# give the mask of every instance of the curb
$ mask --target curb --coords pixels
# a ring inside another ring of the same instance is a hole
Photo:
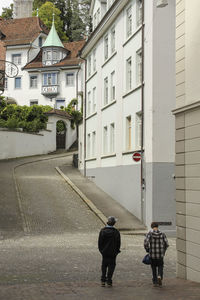
[[[59,169],[61,168],[57,167],[55,169],[71,187],[80,197],[86,204],[90,209],[91,211],[95,213],[97,217],[101,220],[104,225],[106,225],[107,221],[107,217],[95,206],[91,200],[87,198],[85,194],[83,194],[81,190]]]

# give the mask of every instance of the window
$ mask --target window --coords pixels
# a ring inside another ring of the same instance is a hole
[[[96,87],[94,87],[93,90],[93,112],[96,112]]]
[[[108,36],[107,34],[104,38],[104,59],[107,60],[108,58]]]
[[[91,55],[89,55],[88,60],[88,77],[92,76],[91,75]]]
[[[15,89],[20,89],[21,87],[21,77],[15,77]]]
[[[129,117],[126,117],[126,150],[131,150],[131,134],[132,130],[131,125],[132,127],[131,120],[131,116],[127,116]]]
[[[114,70],[111,74],[111,101],[115,100],[115,72]]]
[[[39,47],[41,48],[42,46],[42,37],[39,37],[38,42]]]
[[[103,153],[106,154],[107,154],[108,150],[108,130],[106,125],[103,129]]]
[[[136,79],[137,85],[138,85],[142,83],[142,51],[140,50],[136,52]]]
[[[43,84],[44,86],[51,85],[56,85],[57,83],[57,73],[44,73],[43,76]]]
[[[87,108],[88,114],[89,116],[91,113],[91,93],[89,90],[88,95],[88,108],[87,106],[88,110]]]
[[[94,132],[96,131],[92,132],[92,157],[95,157],[96,155],[96,132]]]
[[[21,54],[13,54],[12,57],[12,62],[17,65],[20,65],[21,63]]]
[[[130,57],[126,62],[126,85],[127,91],[131,90],[132,86],[132,58]]]
[[[30,88],[37,88],[37,76],[35,75],[31,75],[30,78]]]
[[[107,76],[104,80],[104,105],[107,105],[108,103],[108,78]]]
[[[87,158],[89,158],[91,154],[90,150],[91,146],[91,136],[89,133],[87,136]]]
[[[38,105],[38,100],[30,100],[30,106],[37,105]]]
[[[110,152],[113,153],[115,152],[115,124],[113,123],[111,124],[110,125]]]
[[[142,23],[142,0],[137,0],[136,5],[136,20],[137,24],[135,25],[140,26]]]
[[[131,37],[132,31],[132,6],[131,6],[127,9],[126,14],[126,31],[127,39],[130,35]]]
[[[141,147],[141,141],[142,125],[142,114],[141,112],[137,112],[136,115],[136,142],[135,140],[136,144],[136,149],[140,149]]]
[[[56,99],[56,107],[57,109],[61,109],[65,107],[65,100],[63,99]]]
[[[52,58],[52,51],[48,51],[46,52],[47,58],[47,60],[51,60]]]
[[[53,50],[53,60],[58,60],[58,52],[55,50]]]
[[[74,77],[75,79],[74,73],[67,73],[66,76],[66,85],[69,86],[74,86],[74,80],[75,82]]]
[[[5,77],[4,82],[4,89],[7,90],[8,88],[8,78]]]
[[[115,28],[114,26],[111,30],[111,52],[112,54],[115,50]]]
[[[93,54],[93,72],[96,72],[96,49],[94,49]]]

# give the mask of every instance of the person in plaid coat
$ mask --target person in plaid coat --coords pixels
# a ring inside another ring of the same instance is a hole
[[[157,222],[152,222],[151,226],[152,230],[148,232],[144,241],[144,246],[145,250],[149,253],[151,259],[151,263],[152,273],[153,279],[152,280],[154,285],[162,285],[163,276],[164,258],[164,257],[166,250],[169,246],[167,238],[165,234],[158,229],[158,225],[159,226]]]

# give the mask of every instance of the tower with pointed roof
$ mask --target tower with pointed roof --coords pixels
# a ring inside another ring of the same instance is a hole
[[[35,0],[14,0],[13,3],[14,4],[13,8],[14,18],[22,18],[31,17],[32,15],[33,5],[33,1]]]
[[[54,20],[54,14],[53,16],[53,20],[51,29],[44,44],[43,43],[42,52],[42,61],[43,65],[52,65],[57,63],[66,57],[67,53],[67,51],[64,46],[59,37],[56,30]]]

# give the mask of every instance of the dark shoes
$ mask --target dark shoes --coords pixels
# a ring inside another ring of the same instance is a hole
[[[101,281],[101,286],[104,287],[106,286],[106,282],[108,287],[112,287],[112,282],[107,282]]]

